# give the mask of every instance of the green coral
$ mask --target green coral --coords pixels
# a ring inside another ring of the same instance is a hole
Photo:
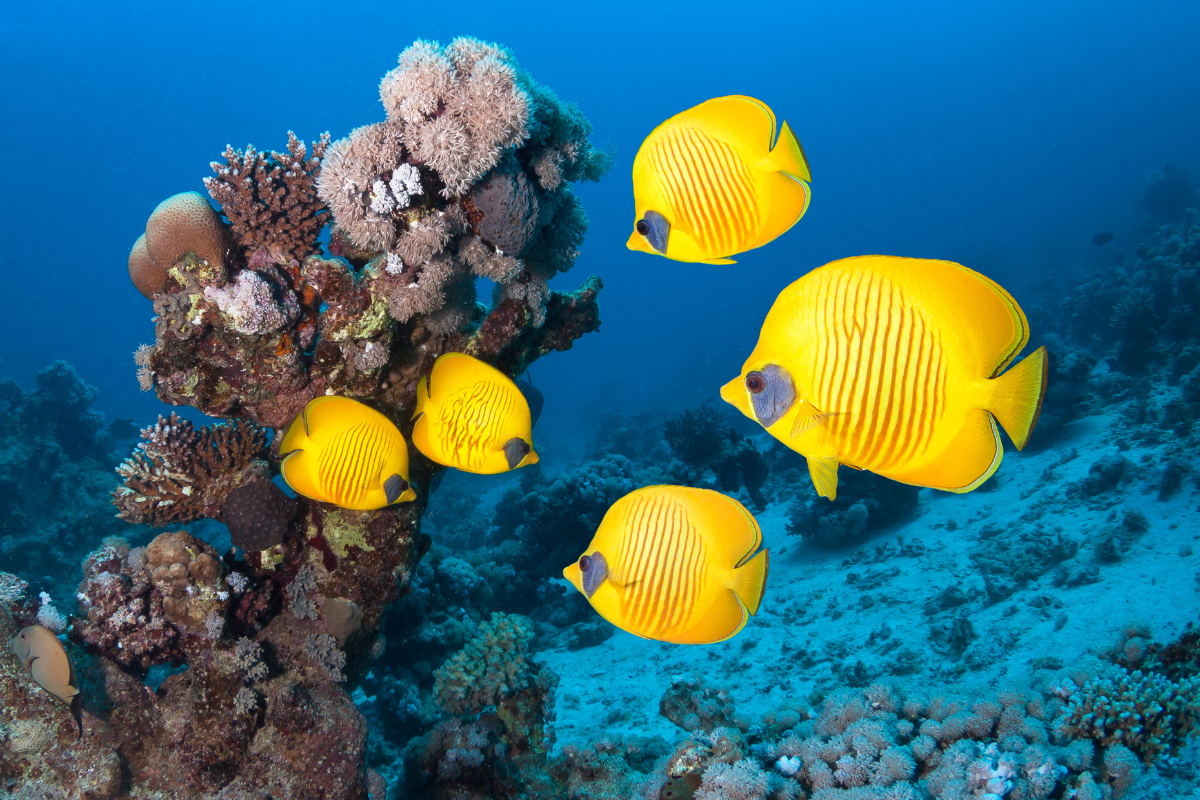
[[[1090,680],[1070,697],[1068,706],[1058,725],[1060,731],[1072,736],[1097,740],[1103,746],[1122,744],[1138,754],[1144,762],[1150,763],[1166,751],[1176,749],[1196,728],[1199,707],[1197,701],[1199,685],[1192,678],[1174,682],[1161,675],[1139,671],[1130,672],[1121,668],[1116,679]]]
[[[348,554],[350,547],[356,547],[365,552],[372,552],[375,548],[367,543],[365,537],[366,527],[364,523],[359,520],[359,513],[351,511],[338,510],[329,512],[324,516],[322,534],[334,554],[340,559],[345,558]]]
[[[450,713],[474,713],[530,686],[529,644],[534,635],[533,626],[527,618],[516,614],[493,613],[489,622],[482,623],[476,635],[441,667],[434,672],[433,698],[442,709]]]

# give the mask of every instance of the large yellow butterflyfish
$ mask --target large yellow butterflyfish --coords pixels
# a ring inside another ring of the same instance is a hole
[[[280,445],[282,475],[289,486],[297,493],[312,499],[355,510],[371,510],[415,499],[415,493],[410,486],[407,444],[395,424],[381,413],[353,399],[336,396],[324,396],[312,400],[290,425]]]
[[[22,628],[10,641],[10,648],[40,687],[68,706],[77,724],[80,738],[82,735],[82,698],[72,664],[62,644],[52,631],[38,624]]]
[[[720,264],[734,263],[729,256],[762,246],[788,231],[804,214],[809,205],[811,174],[802,148],[785,121],[776,141],[776,119],[768,105],[746,95],[714,98],[666,120],[645,139],[634,160],[633,181],[636,212],[635,229],[626,244],[629,248],[681,261]]]
[[[780,293],[764,321],[757,346],[743,366],[741,375],[721,388],[721,397],[764,426],[776,439],[805,457],[818,494],[835,499],[839,464],[868,470],[900,482],[955,492],[969,492],[993,475],[1004,455],[996,421],[1008,432],[1017,448],[1023,449],[1036,423],[1046,388],[1047,362],[1044,346],[1005,373],[1030,338],[1026,316],[1011,295],[991,279],[954,262],[882,256],[862,256],[831,262],[798,279]]]
[[[536,463],[539,459],[532,446],[532,425],[529,404],[515,382],[490,365],[465,354],[454,352],[444,354],[437,359],[429,376],[418,383],[413,442],[419,451],[436,463],[477,474],[496,474]]]
[[[756,519],[739,502],[712,490],[675,486],[650,486],[636,490],[619,499],[605,515],[595,535],[579,560],[564,569],[563,576],[585,595],[598,614],[616,626],[644,638],[683,644],[718,642],[736,635],[759,609],[770,563],[767,550],[759,551],[763,539]]]

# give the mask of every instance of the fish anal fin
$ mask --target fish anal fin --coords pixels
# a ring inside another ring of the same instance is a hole
[[[752,615],[756,615],[760,606],[765,591],[766,581],[769,570],[769,551],[763,550],[734,570],[731,588],[742,604]]]
[[[708,259],[698,263],[712,264],[710,265],[725,265],[734,264],[737,262],[730,258],[719,258],[717,259]]]
[[[970,410],[961,430],[939,455],[919,467],[886,472],[885,477],[910,484],[958,493],[970,492],[982,484],[996,471],[1003,457],[1003,448],[995,418],[987,411],[979,408]]]
[[[771,188],[771,199],[768,205],[768,214],[761,229],[758,240],[762,245],[790,230],[804,215],[811,203],[811,189],[808,183],[793,173],[778,170],[771,173],[768,180]]]
[[[819,457],[807,456],[807,461],[811,478],[818,494],[832,501],[836,499],[838,460],[832,456]]]

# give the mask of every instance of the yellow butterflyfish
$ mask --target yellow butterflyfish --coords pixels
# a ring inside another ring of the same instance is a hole
[[[21,629],[10,641],[10,648],[40,687],[68,706],[77,724],[80,738],[82,735],[82,699],[73,667],[63,645],[53,632],[41,625],[35,624]]]
[[[810,199],[811,172],[801,146],[785,121],[776,141],[776,117],[765,103],[743,95],[714,98],[666,120],[647,137],[636,155],[633,168],[633,183],[636,211],[635,229],[627,243],[629,249],[662,255],[678,261],[723,264],[735,263],[728,257],[766,244],[789,230],[806,212]]]
[[[280,445],[282,475],[289,486],[297,493],[312,499],[355,510],[371,510],[415,499],[415,493],[408,483],[409,469],[407,443],[395,424],[380,412],[352,399],[338,396],[324,396],[312,400],[290,425]]]
[[[763,539],[756,520],[739,502],[713,490],[663,485],[640,488],[619,499],[606,514],[581,559],[565,568],[563,576],[585,595],[598,614],[616,626],[640,637],[681,644],[715,643],[736,635],[760,608],[769,566],[768,550],[758,551]]]
[[[532,446],[532,427],[530,410],[527,400],[513,381],[494,367],[465,354],[454,352],[444,354],[437,359],[429,376],[420,380],[417,387],[417,403],[414,415],[413,443],[423,455],[438,464],[477,474],[495,474],[537,463],[539,459]]]
[[[835,499],[839,464],[867,470],[899,482],[961,493],[976,489],[996,471],[1004,453],[996,422],[1005,429],[1018,449],[1023,449],[1037,421],[1047,383],[1047,358],[1044,346],[1005,372],[1030,339],[1026,316],[1011,295],[991,279],[954,262],[884,256],[862,256],[830,262],[785,287],[766,316],[756,348],[744,364],[741,375],[721,388],[721,397],[764,426],[777,440],[806,457],[813,482],[820,496]]]

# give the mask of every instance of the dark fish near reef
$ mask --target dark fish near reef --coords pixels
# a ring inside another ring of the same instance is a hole
[[[445,353],[437,359],[429,376],[421,379],[417,387],[417,402],[414,414],[413,443],[421,453],[436,463],[476,474],[495,474],[537,463],[539,458],[532,446],[532,423],[530,406],[515,382],[490,365],[462,353]]]
[[[719,264],[735,263],[727,257],[765,245],[790,229],[809,208],[811,174],[802,149],[786,121],[776,140],[776,118],[768,106],[752,97],[732,96],[712,99],[665,121],[646,138],[634,159],[633,180],[636,214],[635,228],[626,247],[680,261]]]
[[[31,677],[40,687],[60,700],[68,706],[77,724],[80,739],[82,735],[82,699],[73,667],[61,642],[49,629],[37,624],[24,628],[10,640],[10,648],[30,673]]]
[[[355,510],[371,510],[415,499],[415,493],[410,486],[407,444],[398,428],[383,414],[353,399],[335,396],[324,396],[312,400],[290,425],[280,445],[282,475],[293,491],[308,498]]]
[[[644,638],[683,644],[714,643],[733,637],[760,608],[769,566],[768,551],[758,551],[763,539],[755,518],[738,502],[716,491],[681,486],[650,486],[633,491],[617,501],[605,515],[591,543],[579,560],[564,569],[563,576],[585,595],[599,614],[617,627]]]
[[[1106,232],[1100,233],[1093,237],[1092,242],[1094,245],[1102,247],[1114,238],[1114,234]]]
[[[954,262],[881,256],[863,256],[836,261],[812,271],[783,290],[767,315],[756,347],[739,376],[722,388],[721,397],[755,420],[782,443],[806,457],[813,482],[820,496],[835,499],[839,464],[868,470],[896,481],[955,492],[969,492],[989,479],[1004,455],[997,420],[1022,450],[1038,420],[1047,380],[1047,355],[1043,346],[1005,374],[1005,370],[1029,340],[1029,327],[1023,312],[1009,293],[986,277]]]
[[[543,394],[530,382],[523,379],[517,379],[515,382],[518,388],[526,400],[530,410],[531,420],[531,428],[536,426],[544,407],[545,400]]]

